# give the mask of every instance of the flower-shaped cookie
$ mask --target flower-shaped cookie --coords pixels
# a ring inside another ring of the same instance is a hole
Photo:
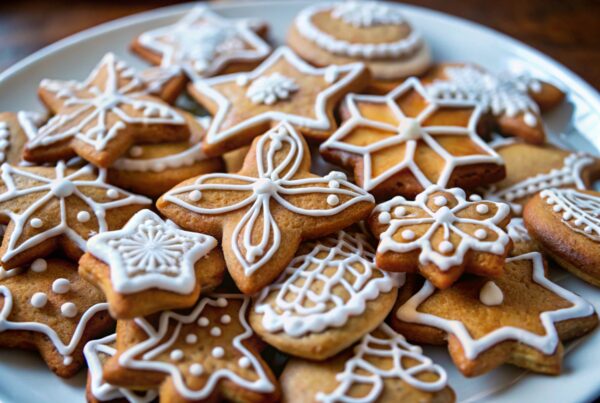
[[[379,238],[376,259],[378,267],[392,271],[412,272],[418,270],[438,288],[448,288],[464,271],[487,276],[496,276],[501,273],[505,258],[510,251],[511,241],[505,230],[510,218],[510,207],[505,204],[481,200],[480,196],[471,196],[471,201],[467,201],[465,193],[462,189],[455,188],[447,190],[433,184],[416,197],[416,201],[409,201],[399,196],[377,206],[370,219],[370,224],[373,231]]]

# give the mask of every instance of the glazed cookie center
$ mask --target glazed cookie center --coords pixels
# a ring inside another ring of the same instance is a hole
[[[53,181],[51,185],[51,191],[54,196],[58,198],[65,198],[71,196],[77,187],[70,180],[66,179],[58,179]]]
[[[406,141],[411,140],[419,140],[422,136],[422,129],[420,124],[418,120],[411,118],[406,118],[401,121],[398,127],[398,135]]]
[[[277,186],[272,180],[264,178],[259,178],[253,185],[253,190],[255,194],[260,195],[268,194],[269,195],[275,194],[277,190]]]
[[[121,99],[117,94],[113,93],[105,93],[94,99],[94,103],[97,109],[104,110],[108,110],[113,108],[121,103]]]

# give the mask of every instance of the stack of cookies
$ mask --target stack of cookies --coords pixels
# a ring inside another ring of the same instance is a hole
[[[262,21],[225,19],[204,7],[195,8],[174,24],[143,33],[132,40],[131,51],[155,66],[138,72],[111,53],[104,56],[85,80],[42,80],[38,94],[48,113],[0,113],[0,216],[4,225],[0,256],[0,346],[37,350],[55,374],[70,378],[88,363],[87,401],[173,402],[212,401],[260,402],[455,401],[446,370],[423,353],[422,344],[446,345],[457,370],[472,378],[507,363],[545,374],[560,374],[565,342],[595,329],[599,317],[590,303],[548,279],[549,267],[563,268],[591,284],[600,287],[600,194],[589,189],[600,173],[600,159],[547,144],[542,113],[563,102],[563,91],[526,73],[492,73],[473,63],[434,64],[426,40],[392,3],[349,1],[308,6],[291,22],[286,46],[273,49],[267,41],[268,24]]]

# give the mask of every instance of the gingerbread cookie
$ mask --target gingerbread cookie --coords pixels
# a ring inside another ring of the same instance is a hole
[[[232,401],[270,402],[279,400],[280,391],[274,376],[253,345],[253,333],[245,318],[251,299],[240,295],[218,295],[202,298],[191,312],[184,314],[166,310],[161,314],[156,328],[145,319],[139,318],[117,329],[117,355],[110,360],[105,367],[104,379],[116,385],[127,382],[139,388],[159,388],[160,401],[217,401],[221,399]],[[120,331],[131,330],[132,325],[138,328],[122,336]]]
[[[507,174],[505,179],[482,190],[483,197],[490,200],[500,201],[511,204],[513,214],[521,216],[523,205],[533,196],[544,189],[553,188],[567,188],[588,189],[596,178],[600,176],[600,159],[578,152],[572,152],[549,145],[545,146],[538,146],[520,143],[513,143],[500,146],[496,150],[505,162]]]
[[[506,362],[536,372],[551,374],[560,374],[563,351],[562,342],[584,335],[597,327],[598,318],[591,304],[547,279],[545,264],[541,254],[533,252],[508,259],[503,274],[492,280],[480,277],[466,276],[447,290],[438,290],[428,281],[419,291],[415,284],[402,288],[399,298],[399,306],[391,325],[410,340],[435,344],[443,344],[447,341],[450,354],[458,369],[466,376],[478,376]]]
[[[506,228],[507,233],[511,239],[513,247],[510,253],[511,256],[518,256],[523,254],[540,250],[537,242],[532,238],[521,217],[513,217],[508,224]]]
[[[229,272],[242,292],[246,294],[253,294],[276,279],[290,262],[299,247],[301,240],[317,238],[342,229],[366,217],[373,207],[373,197],[348,181],[343,173],[333,171],[323,178],[310,173],[310,156],[307,144],[289,123],[283,122],[254,141],[241,170],[236,174],[208,174],[187,180],[162,196],[157,203],[158,210],[184,228],[212,235],[222,240],[223,251]]]
[[[159,97],[163,100],[170,104],[174,104],[185,89],[187,83],[187,79],[185,75],[180,69],[175,66],[169,67],[152,67],[143,69],[139,71],[138,76],[148,93]]]
[[[503,134],[521,138],[527,142],[535,144],[544,144],[546,136],[541,115],[543,111],[551,109],[563,101],[565,94],[556,86],[533,77],[527,72],[517,74],[508,72],[497,74],[489,73],[479,66],[468,64],[440,64],[429,71],[423,79],[429,93],[435,97],[447,100],[471,100],[480,104],[485,112],[495,120],[495,128]]]
[[[338,101],[348,92],[361,90],[367,82],[368,72],[363,64],[357,63],[342,66],[332,65],[326,68],[316,68],[306,63],[287,47],[280,47],[274,51],[272,55],[253,71],[246,73],[239,73],[199,80],[189,85],[189,90],[193,97],[214,116],[204,141],[204,150],[209,155],[218,155],[251,143],[253,138],[263,133],[281,120],[286,120],[305,136],[318,140],[326,139],[337,127],[333,111]]]
[[[541,192],[527,203],[524,210],[524,217],[525,223],[530,230],[532,236],[551,257],[563,267],[582,279],[600,288],[600,256],[599,252],[600,240],[600,193],[592,191],[580,191],[573,189],[559,189],[551,188]]]
[[[284,395],[284,402],[381,402],[455,402],[454,392],[447,384],[447,375],[443,368],[424,355],[421,348],[407,343],[403,336],[395,332],[384,322],[378,328],[365,335],[355,348],[339,354],[326,362],[320,363],[296,359],[290,360],[281,376],[281,383]]]
[[[107,307],[102,294],[91,285],[78,276],[76,265],[60,259],[36,259],[29,268],[18,276],[4,279],[0,285],[0,346],[5,347],[37,350],[51,370],[61,377],[70,377],[76,374],[84,362],[83,352],[84,344],[89,340],[99,336],[109,330],[113,323],[107,311]]]
[[[93,70],[84,82],[69,81],[44,80],[40,83],[39,96],[49,110],[55,114],[46,124],[39,129],[37,136],[29,141],[24,150],[24,158],[28,161],[36,163],[55,161],[78,155],[98,166],[107,167],[127,151],[135,143],[155,143],[181,141],[189,138],[189,129],[181,113],[157,97],[150,95],[147,85],[138,76],[135,71],[109,52]]]
[[[18,165],[22,160],[22,151],[25,144],[36,132],[38,127],[44,119],[42,115],[35,112],[20,111],[16,113],[10,112],[0,113],[0,163],[8,163],[14,165]]]
[[[224,271],[224,263],[221,252],[216,247],[218,242],[213,237],[182,230],[170,221],[165,222],[156,214],[149,210],[141,210],[132,217],[122,229],[101,233],[89,239],[87,243],[87,252],[79,261],[79,273],[85,278],[102,289],[107,298],[111,315],[117,319],[128,319],[139,316],[145,316],[166,309],[186,308],[195,304],[201,292],[214,288],[221,283]]]
[[[505,259],[511,248],[511,241],[505,231],[510,219],[510,209],[508,205],[484,200],[473,194],[468,202],[465,192],[460,188],[446,189],[432,185],[416,197],[415,201],[409,201],[402,197],[398,196],[376,207],[369,221],[372,231],[379,239],[376,258],[377,266],[384,270],[408,272],[418,271],[432,282],[437,288],[448,288],[465,272],[494,277],[501,275]]]
[[[381,323],[393,307],[397,293],[396,288],[404,282],[404,275],[383,272],[376,267],[374,261],[374,251],[365,233],[340,231],[335,235],[307,243],[275,282],[263,289],[257,297],[250,315],[250,324],[263,340],[289,354],[315,360],[327,359],[354,343]]]
[[[31,261],[36,258],[45,256],[60,246],[70,258],[77,260],[84,253],[86,240],[95,234],[121,227],[133,214],[151,203],[150,199],[132,194],[106,183],[104,170],[96,173],[92,165],[88,165],[78,168],[69,168],[61,161],[54,167],[16,167],[5,163],[0,168],[0,219],[4,224],[8,224],[0,248],[0,264],[7,270]]]
[[[347,119],[337,131],[320,146],[321,154],[329,161],[353,169],[356,182],[380,199],[399,194],[412,198],[433,182],[445,188],[457,186],[467,189],[501,180],[505,175],[505,169],[501,158],[479,138],[476,131],[479,122],[480,110],[475,104],[464,101],[438,101],[429,96],[417,79],[411,78],[385,96],[361,95],[347,95],[341,114]]]
[[[296,17],[288,32],[287,43],[304,59],[317,66],[326,66],[332,64],[344,64],[361,61],[365,63],[374,76],[369,90],[379,93],[385,93],[397,86],[404,78],[424,73],[431,64],[431,56],[430,51],[421,34],[412,27],[402,14],[400,6],[386,2],[372,1],[345,1],[341,2],[315,4],[304,9]]]

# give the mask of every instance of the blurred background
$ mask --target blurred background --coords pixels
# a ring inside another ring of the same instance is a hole
[[[478,0],[411,0],[403,2],[437,10],[465,18],[488,26],[518,39],[553,57],[580,75],[596,88],[600,90],[600,0],[504,0],[500,1]],[[17,0],[0,0],[0,71],[33,52],[64,37],[104,22],[146,10],[183,2],[162,0]]]

